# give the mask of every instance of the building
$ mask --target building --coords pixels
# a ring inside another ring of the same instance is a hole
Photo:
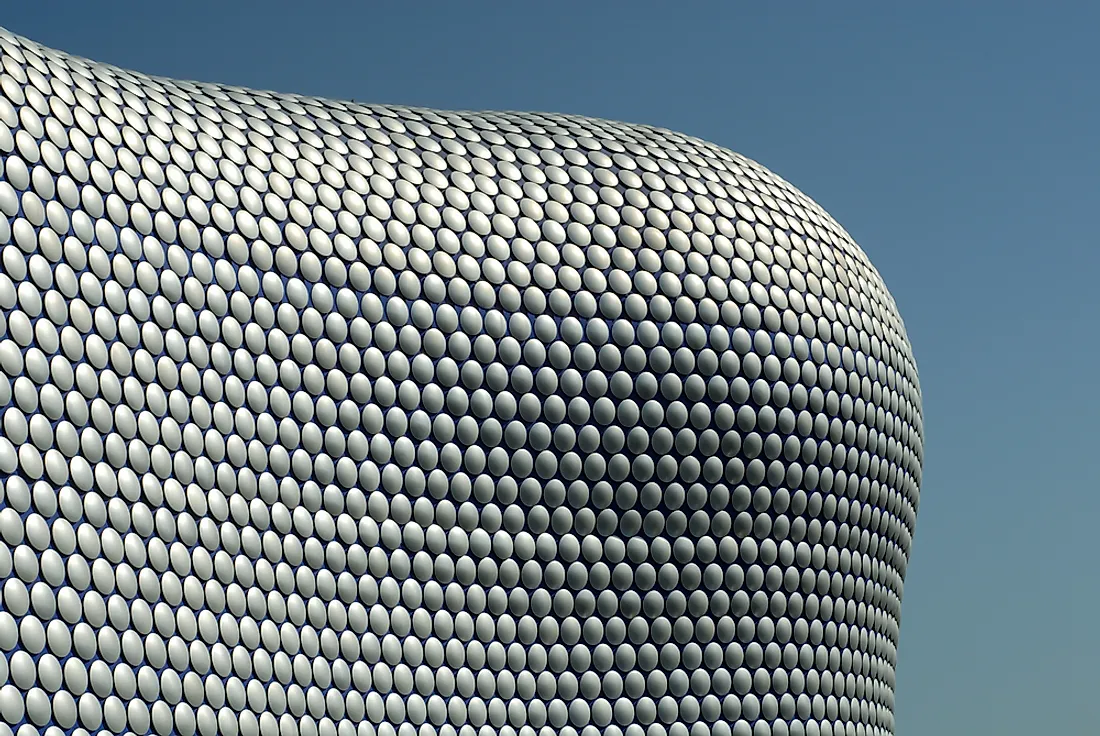
[[[655,736],[859,736],[890,733],[902,589],[918,503],[922,455],[921,390],[903,323],[879,275],[842,227],[789,183],[735,152],[667,130],[564,115],[451,112],[366,105],[155,78],[63,54],[5,32],[0,35],[0,282],[1,529],[0,718],[12,732],[318,736],[544,734]]]

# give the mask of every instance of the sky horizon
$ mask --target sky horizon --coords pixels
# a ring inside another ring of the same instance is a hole
[[[1100,398],[1087,387],[1100,361],[1095,329],[1100,311],[1100,253],[1090,214],[1100,210],[1100,93],[1098,89],[1100,9],[1079,3],[975,0],[965,5],[938,0],[903,8],[866,2],[748,5],[690,2],[678,7],[640,0],[625,14],[613,3],[510,4],[497,0],[381,6],[326,0],[310,3],[195,0],[172,6],[125,0],[103,5],[60,0],[8,8],[0,26],[50,47],[150,74],[343,99],[448,109],[527,110],[578,114],[670,128],[732,149],[761,163],[821,204],[867,252],[899,305],[919,368],[924,405],[925,457],[921,505],[903,599],[895,716],[898,736],[1096,734],[1094,695],[1098,685],[1100,580],[1094,522],[1100,513],[1100,473],[1093,462]]]

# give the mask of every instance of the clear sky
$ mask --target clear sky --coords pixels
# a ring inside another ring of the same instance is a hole
[[[918,361],[925,404],[926,468],[914,553],[905,589],[896,715],[899,736],[1097,734],[1100,648],[1100,507],[1098,366],[1100,163],[1100,8],[1095,3],[931,0],[910,3],[713,1],[412,2],[184,0],[6,2],[0,24],[47,45],[149,73],[367,101],[468,109],[515,109],[579,113],[668,127],[711,140],[758,160],[817,200],[856,238],[882,273],[904,316]]]

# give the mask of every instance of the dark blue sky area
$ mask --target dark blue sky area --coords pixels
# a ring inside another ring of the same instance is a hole
[[[1098,5],[1080,2],[608,2],[213,2],[79,1],[7,3],[0,24],[49,46],[151,73],[342,98],[452,108],[520,109],[577,113],[670,127],[743,152],[789,180],[827,208],[869,253],[898,301],[918,358],[926,412],[926,468],[915,549],[905,592],[896,717],[899,736],[1097,734],[1100,578],[1097,568],[1100,479],[1097,466],[1100,279],[1096,216],[1100,211],[1100,54]]]

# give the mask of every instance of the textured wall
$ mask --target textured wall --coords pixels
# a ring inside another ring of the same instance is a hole
[[[463,113],[362,105],[153,78],[52,51],[0,32],[0,272],[0,474],[0,719],[20,733],[301,734],[859,735],[891,733],[900,599],[918,502],[922,454],[920,388],[903,324],[878,274],[842,228],[788,183],[736,153],[668,131],[580,117],[511,113]]]

